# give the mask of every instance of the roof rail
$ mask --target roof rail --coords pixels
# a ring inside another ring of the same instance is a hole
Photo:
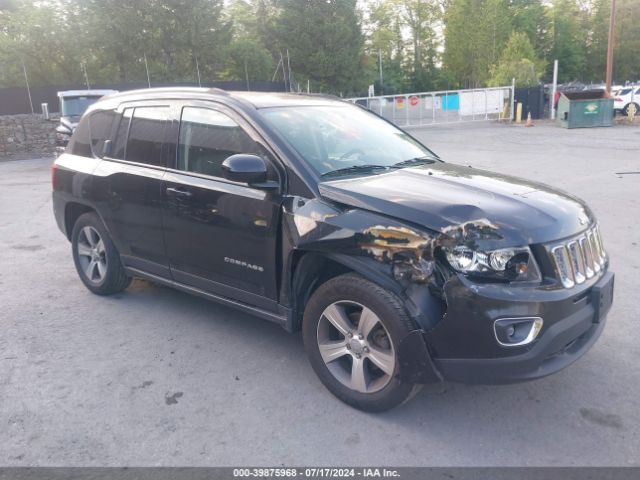
[[[231,95],[225,90],[220,88],[214,87],[215,88],[211,88],[208,90],[212,93],[215,93],[228,96]]]

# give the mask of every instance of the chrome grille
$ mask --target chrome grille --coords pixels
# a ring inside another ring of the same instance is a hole
[[[598,227],[594,226],[582,235],[578,237],[551,247],[551,253],[556,269],[557,274],[562,284],[566,288],[571,288],[577,284],[582,284],[588,279],[600,274],[604,270],[606,262],[606,255]]]

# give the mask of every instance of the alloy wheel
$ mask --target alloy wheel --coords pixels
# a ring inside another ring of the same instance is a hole
[[[370,309],[358,303],[350,301],[339,301],[331,304],[322,313],[317,330],[317,341],[321,356],[330,373],[345,386],[360,393],[374,393],[384,388],[393,377],[396,365],[395,351],[389,333],[378,316]]]
[[[77,241],[77,252],[80,265],[86,277],[91,283],[98,284],[102,283],[107,273],[107,265],[106,252],[104,242],[97,230],[91,226],[84,226],[79,234]]]

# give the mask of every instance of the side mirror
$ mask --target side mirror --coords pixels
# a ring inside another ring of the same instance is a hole
[[[225,159],[221,166],[222,176],[231,181],[251,184],[262,183],[266,181],[267,177],[267,166],[265,160],[257,155],[245,154],[235,154]]]

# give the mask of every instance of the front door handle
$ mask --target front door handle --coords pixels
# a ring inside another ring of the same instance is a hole
[[[168,187],[167,189],[166,187],[166,192],[169,194],[181,197],[186,198],[192,197],[192,192],[185,190],[184,190],[177,188],[172,187]]]

